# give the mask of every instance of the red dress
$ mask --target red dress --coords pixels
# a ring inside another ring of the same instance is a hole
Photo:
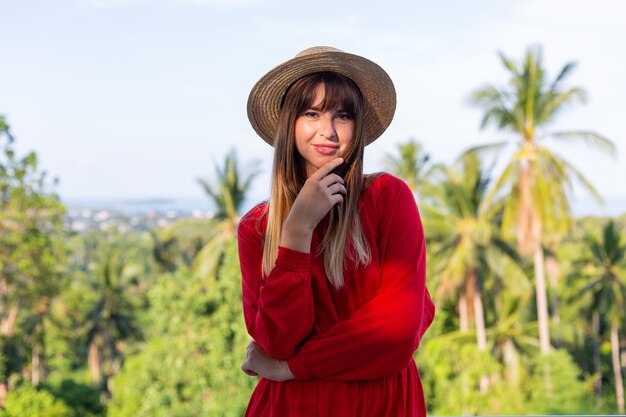
[[[344,277],[345,285],[337,291],[325,276],[323,260],[313,249],[311,254],[280,247],[274,270],[262,280],[262,236],[266,223],[266,204],[257,205],[243,217],[238,228],[239,252],[242,276],[244,317],[249,334],[272,357],[285,360],[295,377],[292,381],[278,382],[260,378],[248,405],[246,416],[322,416],[353,417],[382,416],[426,416],[426,410],[421,381],[413,357],[422,336],[433,320],[434,307],[425,285],[426,253],[423,229],[414,197],[404,182],[388,174],[382,174],[372,180],[359,199],[361,222],[371,250],[371,263],[365,267],[345,266]],[[311,248],[316,248],[322,237],[321,224],[313,235]]]

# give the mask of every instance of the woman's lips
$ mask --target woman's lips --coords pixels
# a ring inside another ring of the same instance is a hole
[[[320,154],[325,155],[332,155],[338,151],[338,147],[334,146],[314,145],[314,147]]]

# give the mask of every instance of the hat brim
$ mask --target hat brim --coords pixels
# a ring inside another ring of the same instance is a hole
[[[396,95],[394,86],[389,76],[378,64],[360,56],[336,50],[313,53],[295,57],[277,66],[262,77],[251,90],[248,100],[247,109],[248,117],[254,129],[260,137],[272,146],[275,139],[281,103],[285,94],[291,85],[300,78],[306,75],[319,72],[334,72],[345,76],[353,80],[360,90],[363,97],[363,129],[366,145],[377,139],[387,128],[392,121],[396,105]]]

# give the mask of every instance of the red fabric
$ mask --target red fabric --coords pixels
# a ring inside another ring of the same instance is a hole
[[[359,202],[362,225],[371,250],[371,263],[365,267],[346,265],[344,274],[345,286],[338,290],[331,285],[325,275],[323,260],[317,253],[323,226],[319,226],[312,239],[312,254],[304,253],[280,247],[275,266],[267,278],[261,279],[262,236],[266,223],[266,204],[259,204],[243,217],[238,228],[239,254],[241,263],[244,315],[249,334],[269,355],[286,361],[296,380],[282,382],[271,381],[261,377],[251,397],[246,416],[360,416],[426,416],[426,411],[421,382],[413,357],[421,338],[433,320],[434,307],[425,285],[426,255],[424,233],[414,197],[404,182],[388,174],[381,174],[361,194]]]

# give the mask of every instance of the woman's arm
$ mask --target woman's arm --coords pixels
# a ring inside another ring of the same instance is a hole
[[[314,317],[313,296],[311,287],[310,254],[280,247],[274,269],[264,280],[262,276],[262,260],[263,248],[259,225],[257,208],[242,219],[238,228],[238,240],[240,264],[242,276],[242,298],[245,323],[249,334],[264,351],[274,358],[285,359],[293,355],[297,346],[311,333]]]
[[[371,379],[392,375],[408,365],[421,338],[434,317],[434,306],[425,287],[426,251],[423,229],[413,195],[403,182],[388,175],[383,186],[379,201],[379,214],[382,224],[380,231],[379,249],[382,256],[381,263],[382,284],[378,294],[346,320],[338,323],[329,330],[306,341],[297,353],[286,362],[296,379],[323,378],[337,380],[360,380]]]

